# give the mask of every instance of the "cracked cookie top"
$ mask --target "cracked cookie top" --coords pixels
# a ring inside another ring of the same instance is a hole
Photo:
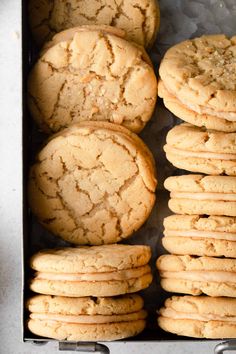
[[[141,226],[150,214],[155,201],[155,192],[156,184],[154,162],[150,151],[138,137],[125,128],[111,123],[95,122],[86,122],[74,125],[52,137],[38,155],[36,164],[31,167],[29,182],[29,203],[33,212],[37,216],[40,223],[53,233],[72,243],[79,244],[91,244],[95,245],[115,243],[129,236]]]
[[[205,257],[197,257],[186,255],[182,256],[172,255],[162,255],[157,259],[156,264],[158,271],[168,271],[172,272],[185,271],[202,271],[202,270],[215,272],[219,271],[230,272],[236,272],[236,259],[223,258]]]
[[[198,231],[214,232],[220,234],[225,233],[229,233],[236,234],[236,217],[216,216],[210,215],[212,216],[190,215],[172,215],[164,218],[164,227],[168,234],[168,230],[179,231],[183,230],[187,231],[191,230]]]
[[[181,102],[198,105],[221,112],[236,112],[236,36],[228,38],[224,35],[207,35],[199,38],[188,40],[180,43],[169,49],[165,55],[160,67],[160,76],[169,92],[173,93]]]
[[[164,183],[165,188],[172,192],[188,192],[196,193],[207,192],[212,193],[216,193],[235,194],[236,192],[236,177],[226,176],[214,176],[216,175],[209,176],[197,174],[192,174],[190,175],[172,176],[167,178]]]
[[[69,31],[69,39],[58,35],[55,42],[50,42],[50,47],[46,49],[33,68],[29,76],[28,85],[28,103],[31,114],[44,132],[56,132],[74,123],[85,121],[107,121],[125,126],[135,132],[140,132],[151,117],[155,105],[157,93],[157,81],[149,59],[143,48],[124,39],[98,28],[97,30],[83,30]]]
[[[141,245],[125,245],[121,244],[119,245],[115,244],[113,245],[108,245],[87,247],[52,249],[40,251],[31,257],[30,261],[30,265],[32,269],[42,272],[65,274],[67,273],[72,274],[76,273],[80,274],[87,273],[96,273],[113,272],[121,270],[137,268],[145,265],[149,262],[151,255],[151,250],[149,246]]]
[[[221,321],[227,320],[227,317],[236,316],[236,299],[223,297],[215,297],[215,298],[207,296],[175,296],[168,298],[165,302],[165,307],[170,308],[178,312],[183,312],[184,314],[191,313],[195,314],[206,315],[210,314],[213,316],[217,315],[222,317]],[[208,319],[210,320],[214,318]]]
[[[212,130],[208,130],[184,123],[176,126],[168,132],[166,141],[168,146],[171,147],[176,148],[176,154],[178,150],[185,151],[195,152],[197,157],[201,157],[201,152],[219,153],[223,154],[222,159],[224,159],[224,154],[236,154],[236,133],[230,133],[220,132]],[[210,153],[209,155],[209,160],[211,157]],[[212,158],[214,158],[214,154],[213,153]],[[207,158],[207,154],[205,157]]]
[[[39,313],[45,313],[67,315],[103,315],[107,316],[115,314],[125,314],[133,312],[139,311],[143,308],[144,302],[140,295],[134,294],[130,294],[128,295],[124,295],[122,296],[101,298],[86,297],[74,298],[57,296],[37,295],[30,298],[27,302],[26,306],[30,312]]]
[[[159,27],[160,17],[159,7],[156,0],[102,0],[93,0],[89,1],[83,0],[68,0],[64,1],[56,0],[31,0],[29,3],[29,18],[32,32],[37,43],[41,45],[46,41],[52,38],[54,34],[68,28],[76,26],[101,24],[114,26],[125,30],[128,39],[148,48],[153,42]]]

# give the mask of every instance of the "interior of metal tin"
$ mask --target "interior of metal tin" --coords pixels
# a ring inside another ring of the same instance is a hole
[[[145,301],[145,307],[149,313],[148,324],[146,330],[135,338],[126,339],[125,341],[188,341],[193,339],[174,335],[163,331],[157,326],[156,319],[156,310],[161,307],[165,299],[174,294],[168,294],[162,290],[159,284],[159,278],[155,266],[155,262],[158,256],[166,252],[161,245],[161,241],[163,230],[163,218],[171,214],[167,206],[169,195],[163,188],[163,182],[168,176],[180,174],[185,172],[176,169],[167,162],[163,149],[167,133],[172,126],[180,121],[164,108],[162,101],[158,98],[156,108],[152,118],[141,134],[141,137],[151,150],[154,156],[156,161],[158,180],[158,186],[156,194],[156,203],[151,215],[143,227],[130,238],[126,243],[133,244],[146,244],[151,246],[152,250],[152,257],[151,262],[154,278],[152,285],[141,293]],[[39,225],[30,211],[27,204],[26,186],[29,167],[33,162],[37,151],[39,150],[46,138],[46,136],[40,133],[30,117],[27,109],[26,88],[27,76],[30,69],[37,58],[38,50],[34,44],[29,31],[27,20],[27,0],[22,0],[22,38],[23,72],[23,115],[22,120],[23,142],[24,197],[23,204],[24,208],[23,223],[23,300],[22,308],[23,324],[23,341],[35,341],[39,343],[52,340],[47,338],[37,337],[27,330],[26,325],[28,314],[24,307],[25,300],[31,295],[27,283],[32,274],[28,265],[28,261],[31,255],[40,250],[46,248],[53,248],[63,246],[69,246],[69,244],[52,235]],[[158,72],[158,68],[161,58],[166,50],[172,43],[168,40],[168,36],[162,31],[158,36],[156,41],[152,49],[149,53],[153,62],[156,75]],[[164,1],[160,1],[161,13],[161,20],[165,14],[162,10]],[[173,7],[176,1],[172,1]],[[174,16],[170,18],[174,21]],[[170,13],[165,16],[171,16]]]

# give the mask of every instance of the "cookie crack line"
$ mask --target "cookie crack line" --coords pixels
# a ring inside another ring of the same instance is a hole
[[[102,5],[98,8],[93,16],[89,16],[89,15],[83,12],[79,12],[81,13],[79,15],[83,17],[88,21],[91,22],[96,23],[97,18],[100,13],[104,8],[108,8],[108,6],[111,10],[112,9],[109,5],[105,4],[107,5]],[[74,7],[73,10],[79,10],[80,8],[80,6],[76,6],[78,7]],[[67,17],[70,18],[70,16]]]
[[[133,7],[139,10],[142,16],[143,20],[142,21],[142,25],[141,23],[142,31],[144,36],[144,40],[146,43],[147,39],[147,26],[146,22],[147,16],[147,8],[142,8],[139,4],[135,4]]]
[[[50,1],[50,2],[52,6],[49,10],[47,18],[42,20],[38,25],[34,26],[34,30],[35,29],[42,27],[42,25],[47,25],[45,26],[49,28],[48,29],[53,33],[51,34],[49,32],[47,36],[43,38],[43,42],[48,41],[50,38],[50,36],[56,34],[57,32],[57,31],[52,25],[50,19],[51,21],[52,14],[54,10],[55,4],[55,0]]]
[[[128,14],[124,12],[123,8],[124,6],[124,0],[121,1],[119,5],[117,4],[116,0],[114,0],[115,3],[117,7],[117,12],[112,18],[110,24],[111,26],[115,26],[117,25],[117,21],[121,16],[121,15],[128,19],[130,21],[132,21],[132,18],[128,16]]]
[[[54,104],[53,110],[51,116],[46,120],[50,120],[49,121],[53,119],[55,113],[57,108],[58,108],[60,100],[60,97],[62,92],[64,88],[67,83],[67,80],[65,80],[60,87],[58,91],[56,100]],[[50,124],[49,127],[50,129]]]
[[[112,68],[112,66],[115,62],[115,55],[113,49],[113,47],[110,41],[108,36],[104,34],[103,33],[103,37],[102,38],[104,39],[106,46],[108,50],[111,55],[112,60],[111,63],[108,63],[107,67],[110,74],[114,79],[118,79],[120,77],[118,76],[113,74],[112,71],[111,66]]]

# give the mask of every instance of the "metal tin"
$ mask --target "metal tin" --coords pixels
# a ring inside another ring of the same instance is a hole
[[[180,342],[198,341],[200,346],[201,340],[177,336],[163,331],[157,327],[156,320],[156,309],[160,307],[166,297],[172,296],[167,294],[160,288],[155,267],[155,261],[158,255],[166,253],[163,249],[160,241],[162,234],[162,223],[163,217],[171,213],[167,209],[168,194],[163,189],[162,185],[165,178],[171,174],[182,173],[176,171],[166,160],[162,147],[165,142],[165,137],[168,131],[178,120],[158,102],[158,106],[151,121],[144,130],[141,136],[156,156],[158,172],[159,187],[157,191],[157,202],[158,208],[154,209],[149,221],[127,243],[150,244],[153,250],[152,267],[155,274],[154,283],[148,290],[142,292],[151,313],[148,327],[141,334],[134,338],[126,339],[125,342],[133,341],[139,342],[182,341]],[[35,154],[46,139],[46,136],[39,132],[30,117],[27,108],[26,86],[28,73],[38,54],[38,50],[34,44],[28,27],[27,18],[27,0],[22,0],[22,46],[23,66],[22,70],[23,74],[23,114],[22,120],[23,136],[23,174],[24,178],[23,193],[23,237],[22,242],[23,250],[22,254],[23,258],[22,315],[22,329],[23,341],[32,343],[36,345],[42,345],[55,340],[34,336],[26,327],[26,323],[28,314],[24,306],[25,301],[30,295],[27,284],[28,280],[32,275],[28,265],[28,260],[30,256],[39,250],[45,248],[51,248],[66,245],[66,243],[51,235],[45,230],[37,224],[28,207],[26,187],[29,166],[33,162]],[[59,350],[68,351],[75,351],[109,353],[109,349],[104,345],[92,342],[80,342],[58,341],[58,346]],[[168,47],[168,43],[160,44],[158,39],[156,44],[150,54],[154,63],[154,67],[157,73],[159,60]],[[236,341],[220,343],[215,349],[215,353],[220,354],[227,350],[231,350],[236,348]],[[153,126],[157,124],[161,126],[156,134]],[[162,121],[155,121],[162,116]],[[163,114],[166,121],[163,124]]]

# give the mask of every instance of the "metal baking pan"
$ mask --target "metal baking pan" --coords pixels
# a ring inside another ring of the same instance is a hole
[[[160,288],[158,276],[155,267],[155,260],[161,254],[166,253],[161,244],[163,218],[171,214],[167,206],[169,194],[163,189],[163,181],[169,176],[183,173],[183,171],[177,170],[167,162],[162,148],[165,142],[166,135],[169,129],[178,122],[178,119],[165,109],[160,100],[158,100],[156,109],[152,118],[141,134],[142,138],[150,148],[154,155],[157,164],[158,178],[157,201],[152,213],[145,225],[126,242],[132,244],[149,244],[152,248],[152,258],[151,262],[154,278],[152,285],[141,293],[145,301],[145,306],[149,313],[147,328],[139,335],[130,339],[125,339],[125,342],[133,341],[137,342],[164,341],[198,341],[200,347],[202,340],[179,336],[165,332],[158,327],[156,321],[156,310],[161,307],[165,299],[173,294],[167,294]],[[23,341],[40,345],[54,340],[36,336],[27,330],[26,325],[28,314],[24,306],[25,300],[31,295],[27,283],[32,274],[29,268],[28,263],[30,256],[41,249],[69,245],[45,230],[39,225],[30,211],[27,204],[27,179],[29,167],[34,160],[35,155],[47,137],[39,132],[29,115],[27,108],[27,99],[26,95],[27,77],[30,69],[37,58],[38,51],[32,40],[27,20],[27,0],[22,0],[22,50],[23,66],[22,70],[23,90],[23,114],[22,121],[23,143],[23,174],[24,178],[23,193],[23,233],[22,237],[23,253],[23,280],[22,313],[23,323],[22,327]],[[204,33],[224,32],[230,35],[236,32],[236,20],[230,28],[230,22],[224,17],[225,25],[220,19],[220,13],[223,17],[222,9],[230,15],[230,5],[225,6],[229,1],[220,1],[202,0],[195,1],[181,0],[160,0],[161,16],[161,29],[153,48],[150,53],[157,74],[158,66],[162,56],[168,47],[180,41],[190,37],[195,37]],[[80,351],[110,353],[106,345],[92,342],[77,342],[63,341],[58,343],[58,350]],[[226,350],[236,350],[236,340],[231,340],[219,344],[215,349],[215,353],[221,354]],[[208,17],[207,27],[203,25]],[[211,18],[206,14],[211,11]],[[189,3],[193,4],[191,9]]]

